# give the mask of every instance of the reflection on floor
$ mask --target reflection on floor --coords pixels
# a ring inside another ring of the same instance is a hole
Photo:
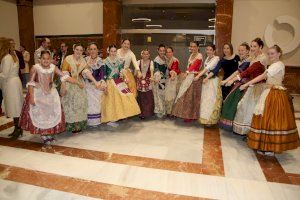
[[[1,116],[0,124],[0,199],[115,199],[258,199],[299,199],[300,193],[300,149],[286,152],[273,158],[265,158],[261,157],[248,148],[242,138],[231,133],[214,128],[205,128],[195,123],[186,124],[178,120],[162,120],[154,119],[142,121],[136,118],[122,121],[119,127],[115,129],[102,124],[99,128],[91,128],[84,132],[76,135],[65,133],[58,135],[56,145],[50,150],[42,150],[39,138],[26,132],[24,136],[17,141],[11,141],[6,136],[13,130],[11,120]],[[300,121],[296,121],[299,128]]]

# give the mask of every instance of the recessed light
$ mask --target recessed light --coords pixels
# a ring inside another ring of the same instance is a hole
[[[151,19],[149,18],[134,18],[133,17],[132,22],[151,22]]]

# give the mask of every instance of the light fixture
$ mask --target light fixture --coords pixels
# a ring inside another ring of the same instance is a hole
[[[146,27],[149,28],[162,28],[162,25],[158,25],[152,24],[153,25],[147,24]]]
[[[207,26],[210,28],[215,28],[215,25],[211,25],[213,26]]]
[[[151,19],[149,18],[134,18],[133,17],[132,22],[151,22]]]
[[[216,18],[211,18],[207,20],[210,22],[216,22]]]

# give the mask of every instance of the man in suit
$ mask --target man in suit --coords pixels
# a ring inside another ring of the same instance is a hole
[[[41,46],[35,51],[34,56],[34,60],[35,64],[39,63],[40,61],[40,55],[42,51],[49,51],[50,53],[50,55],[52,55],[49,49],[51,45],[50,39],[48,38],[43,38],[41,44]]]
[[[62,42],[60,46],[59,57],[57,64],[57,66],[61,69],[64,59],[69,55],[68,48],[67,44],[64,42]]]

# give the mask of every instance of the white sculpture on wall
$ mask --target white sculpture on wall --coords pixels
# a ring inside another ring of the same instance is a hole
[[[274,20],[276,21],[280,24],[286,24],[290,25],[293,29],[294,30],[293,39],[288,43],[284,45],[280,45],[283,51],[283,54],[286,54],[291,52],[295,50],[300,44],[300,24],[299,20],[293,17],[286,15],[282,15],[284,16],[279,16]],[[273,37],[273,33],[274,29],[273,25],[269,24],[268,24],[265,30],[264,36],[267,46],[270,47],[277,43],[274,41]]]

